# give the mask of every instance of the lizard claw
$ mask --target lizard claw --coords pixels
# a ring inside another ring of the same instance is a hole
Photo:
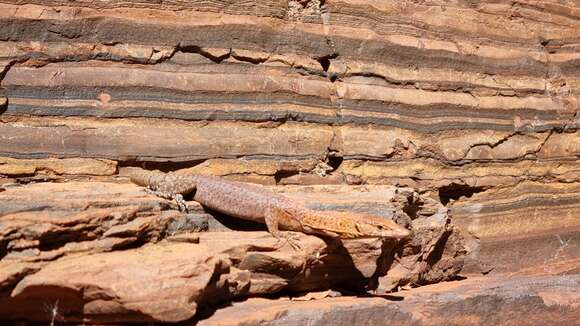
[[[156,195],[157,195],[157,192],[156,191],[149,188],[145,188],[144,190],[147,194]]]
[[[301,247],[299,243],[299,239],[296,235],[290,234],[285,234],[283,235],[279,235],[276,237],[278,240],[276,244],[274,246],[275,250],[279,250],[287,244],[288,244],[295,250],[301,250]]]
[[[183,212],[188,213],[189,211],[188,205],[187,204],[183,198],[184,197],[180,194],[177,194],[173,196],[173,197],[176,202],[178,206],[180,211]]]
[[[314,256],[313,255],[312,265],[319,264],[323,264],[322,258],[323,258],[329,255],[326,253],[322,253],[319,251],[318,250]]]
[[[290,238],[287,238],[286,240],[292,249],[297,250],[295,251],[302,250],[302,248],[298,240]]]
[[[175,194],[163,192],[161,191],[148,188],[145,188],[145,191],[149,194],[155,195],[162,198],[169,199],[174,199],[177,204],[180,211],[185,213],[189,212],[189,210],[188,206],[183,197],[183,195],[179,194]]]
[[[287,243],[295,250],[300,250],[303,248],[301,248],[299,240],[297,236],[293,235],[288,235],[286,238]]]
[[[294,250],[300,250],[302,249],[300,245],[298,236],[297,236],[293,234],[285,234],[278,238],[277,244],[275,245],[277,250],[283,247],[284,245],[289,244],[292,248]]]

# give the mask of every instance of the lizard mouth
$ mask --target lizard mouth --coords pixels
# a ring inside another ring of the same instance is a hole
[[[385,239],[392,238],[390,239],[402,240],[411,237],[412,233],[410,230],[402,228],[403,229],[392,230],[389,232],[380,236],[381,238]]]
[[[412,233],[410,230],[406,229],[402,229],[395,232],[395,237],[399,240],[405,239],[411,237]]]
[[[381,237],[386,238],[394,238],[398,240],[409,238],[412,234],[413,233],[409,230],[400,226],[395,227],[397,228],[393,228],[387,231],[385,230],[383,234],[381,234]]]

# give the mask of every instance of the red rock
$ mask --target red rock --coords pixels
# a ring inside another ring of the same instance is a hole
[[[400,284],[437,282],[454,276],[465,260],[464,275],[557,275],[578,274],[580,151],[578,40],[580,36],[578,5],[573,1],[460,1],[278,0],[256,1],[126,1],[4,0],[0,7],[0,287],[10,289],[48,264],[75,256],[130,251],[188,231],[227,231],[229,226],[255,230],[257,226],[220,222],[194,203],[191,215],[178,214],[171,203],[141,193],[116,175],[117,167],[140,165],[151,169],[174,170],[183,169],[269,185],[318,185],[312,189],[283,187],[285,193],[320,209],[344,209],[385,215],[420,230],[395,265],[372,263],[377,251],[371,245],[353,261],[365,276],[378,269],[389,274],[376,276],[379,289],[387,290]],[[462,324],[493,317],[501,307],[471,316],[466,309],[485,300],[464,303],[465,316],[450,321]],[[260,290],[278,289],[288,279],[267,274],[260,281]],[[393,185],[417,189],[417,193],[395,196],[384,190]],[[261,262],[279,259],[262,253],[250,256]],[[525,321],[546,321],[531,314]],[[374,185],[367,190],[346,185]],[[551,311],[538,308],[557,322]],[[180,238],[188,244],[199,238]],[[292,259],[285,261],[291,267],[298,263]],[[109,306],[109,311],[120,311],[119,306]]]
[[[338,241],[297,233],[301,249],[297,251],[287,245],[281,247],[276,239],[264,231],[230,231],[225,227],[218,228],[221,232],[188,233],[200,230],[194,218],[203,214],[200,205],[190,205],[192,212],[188,215],[167,209],[175,204],[148,194],[140,187],[130,184],[95,182],[69,182],[65,183],[42,183],[8,187],[0,196],[0,240],[4,249],[0,263],[0,318],[47,321],[47,315],[43,308],[46,303],[59,302],[59,314],[68,321],[116,322],[143,321],[177,322],[194,318],[200,310],[231,300],[254,296],[338,288],[362,291],[375,289],[384,292],[409,284],[426,284],[454,278],[461,269],[464,253],[461,235],[449,223],[445,208],[433,201],[411,217],[404,212],[406,205],[418,199],[419,195],[409,189],[389,187],[357,187],[335,186],[288,187],[283,190],[288,196],[316,209],[353,210],[366,213],[381,212],[383,216],[409,225],[414,230],[414,238],[409,244],[367,239]],[[234,228],[239,221],[234,219],[226,225]],[[432,266],[423,265],[425,258]]]
[[[312,301],[291,301],[283,298],[278,300],[258,298],[253,298],[218,310],[208,318],[200,321],[197,325],[288,325],[292,324],[373,325],[382,325],[386,323],[400,325],[447,325],[451,324],[474,325],[572,325],[580,322],[580,308],[578,304],[580,293],[580,278],[576,276],[556,276],[558,277],[477,278],[462,281],[432,285],[382,297],[355,298],[351,297],[328,298]]]

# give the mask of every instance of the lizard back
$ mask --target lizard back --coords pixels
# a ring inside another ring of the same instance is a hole
[[[210,176],[196,175],[197,185],[197,189],[193,199],[203,205],[229,215],[240,218],[257,221],[263,223],[266,210],[270,207],[277,207],[292,211],[307,209],[302,206],[281,195],[277,194],[257,185],[225,180],[221,178]]]
[[[158,171],[150,171],[138,168],[129,168],[129,175],[132,182],[142,186],[146,186],[169,197],[173,194],[186,195],[195,191],[192,199],[207,207],[231,216],[264,223],[265,211],[272,206],[295,212],[306,210],[306,208],[297,203],[293,202],[289,199],[257,185],[227,180],[219,177],[195,174],[165,173]]]

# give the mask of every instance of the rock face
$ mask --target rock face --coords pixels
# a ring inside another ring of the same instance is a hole
[[[410,189],[386,186],[364,187],[333,186],[315,187],[290,187],[285,194],[318,209],[338,209],[337,205],[355,211],[372,212],[371,207],[385,216],[409,225],[414,233],[413,239],[405,243],[367,239],[343,241],[298,234],[300,251],[281,244],[265,231],[231,231],[223,225],[209,225],[208,214],[192,201],[192,210],[188,215],[168,208],[169,202],[149,194],[133,184],[95,182],[40,183],[9,187],[1,194],[0,223],[0,317],[12,319],[47,320],[46,304],[59,303],[59,315],[67,321],[93,321],[97,322],[144,321],[178,322],[194,318],[199,309],[250,296],[290,293],[338,288],[354,291],[377,290],[382,293],[412,284],[419,285],[454,279],[462,268],[465,251],[461,233],[449,223],[447,209],[437,202],[421,197]],[[411,206],[419,208],[414,214],[408,215]],[[205,218],[206,225],[198,223]]]
[[[135,259],[143,246],[162,256],[155,242],[180,254],[179,244],[164,244],[167,239],[184,231],[229,230],[201,208],[186,216],[177,213],[168,202],[147,196],[118,176],[126,165],[169,171],[180,169],[266,185],[320,209],[344,209],[392,217],[391,212],[402,210],[409,226],[421,231],[401,252],[403,258],[391,266],[365,265],[361,283],[388,290],[404,284],[424,284],[446,279],[457,273],[466,250],[462,275],[560,276],[580,273],[580,44],[580,6],[573,0],[413,1],[315,0],[220,1],[0,0],[0,254],[1,300],[32,300],[45,294],[42,284],[51,284],[77,301],[69,316],[106,314],[85,306],[92,300],[109,300],[110,322],[131,315],[138,321],[173,315],[175,320],[194,314],[205,295],[190,297],[179,312],[160,312],[142,306],[124,305],[130,288],[109,292],[100,287],[110,279],[105,275],[94,283],[62,286],[43,268],[61,268],[81,276],[88,271],[65,268],[70,255],[104,255],[111,265],[121,250]],[[203,252],[212,259],[204,273],[239,268],[240,261],[212,250]],[[326,244],[305,236],[313,255]],[[369,248],[370,255],[389,256],[387,249]],[[226,299],[242,293],[235,287],[219,297]],[[399,198],[385,189],[408,189]],[[254,233],[255,240],[266,247],[274,245]],[[287,257],[290,267],[305,261]],[[13,316],[35,315],[24,308]],[[252,252],[238,243],[234,252]],[[173,296],[170,291],[159,294],[158,300]],[[389,271],[387,275],[373,275],[373,270]],[[214,284],[200,279],[196,286]]]
[[[250,299],[243,303],[235,303],[231,306],[217,311],[211,318],[200,322],[199,326],[214,325],[295,325],[299,324],[320,325],[382,325],[386,324],[399,325],[565,325],[577,324],[580,317],[580,308],[578,304],[580,293],[580,278],[576,276],[538,277],[516,277],[508,279],[474,279],[450,283],[433,285],[399,293],[395,296],[358,298],[330,298],[305,302],[303,298],[282,298],[277,300],[259,299]]]

